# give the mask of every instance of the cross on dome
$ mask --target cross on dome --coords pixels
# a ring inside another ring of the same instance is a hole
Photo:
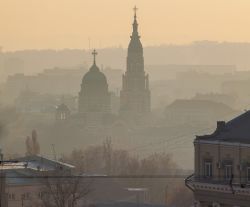
[[[94,65],[96,62],[96,57],[98,53],[97,53],[95,49],[94,49],[92,53],[92,54],[94,58]]]

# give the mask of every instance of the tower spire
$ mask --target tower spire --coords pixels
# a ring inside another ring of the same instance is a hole
[[[93,57],[93,64],[96,65],[96,57],[98,53],[97,53],[95,49],[94,49],[92,53]]]
[[[133,28],[133,32],[132,36],[137,37],[139,37],[138,33],[138,29],[137,16],[137,12],[138,8],[136,6],[133,8],[134,12],[134,17]]]
[[[134,19],[138,18],[137,17],[137,12],[138,8],[136,6],[133,8],[134,12]]]

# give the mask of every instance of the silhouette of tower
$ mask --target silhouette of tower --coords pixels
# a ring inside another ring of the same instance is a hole
[[[144,115],[150,112],[150,97],[149,82],[149,78],[147,74],[145,74],[144,68],[144,64],[143,49],[138,31],[137,14],[137,9],[135,6],[134,11],[134,15],[133,30],[128,48],[127,61],[127,66],[126,71],[122,78],[122,89],[120,93],[120,111],[121,115]]]
[[[81,89],[79,93],[78,108],[79,114],[84,118],[86,125],[91,126],[95,126],[102,125],[105,120],[105,116],[111,112],[110,99],[110,94],[108,90],[108,85],[106,77],[100,70],[96,64],[96,57],[97,53],[95,49],[92,54],[93,56],[93,63],[88,72],[84,76],[82,80]]]

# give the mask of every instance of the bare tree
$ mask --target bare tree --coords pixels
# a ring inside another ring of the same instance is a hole
[[[45,186],[43,189],[42,197],[41,198],[43,203],[45,207],[75,207],[81,202],[83,202],[84,198],[90,193],[91,189],[91,183],[92,183],[90,179],[83,178],[82,176],[71,176],[67,173],[60,172],[62,173],[57,173],[53,175],[48,176],[45,181]]]

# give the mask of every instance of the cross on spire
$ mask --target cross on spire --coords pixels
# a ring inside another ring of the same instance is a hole
[[[92,53],[92,54],[94,58],[94,65],[96,62],[96,57],[98,53],[97,53],[95,49],[94,49]]]
[[[138,8],[136,6],[133,8],[134,12],[134,16],[136,17],[136,15]]]

